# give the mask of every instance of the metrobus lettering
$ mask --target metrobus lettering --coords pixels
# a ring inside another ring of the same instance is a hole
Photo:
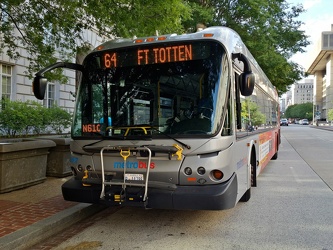
[[[174,46],[148,49],[138,50],[137,54],[138,64],[139,65],[149,64],[154,63],[164,63],[181,61],[185,61],[192,60],[193,58],[192,49],[192,45],[181,45],[177,46]],[[149,61],[152,60],[154,61]]]
[[[95,132],[99,133],[100,131],[100,126],[102,125],[98,124],[85,124],[83,125],[82,126],[82,132]]]
[[[126,168],[129,169],[129,168],[132,169],[143,169],[147,168],[147,163],[142,161],[134,162],[127,161],[126,164]],[[120,168],[124,168],[124,162],[114,162],[114,168],[116,169]],[[150,169],[154,169],[155,168],[155,164],[156,163],[152,162],[150,164]]]

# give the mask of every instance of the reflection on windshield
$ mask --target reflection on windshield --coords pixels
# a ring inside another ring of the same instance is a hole
[[[74,123],[72,131],[74,136],[93,136],[100,134],[107,136],[150,136],[163,133],[171,135],[210,135],[215,133],[221,122],[221,110],[224,104],[225,89],[219,87],[221,76],[229,72],[222,72],[221,62],[225,52],[219,44],[211,42],[199,44],[206,54],[208,49],[210,53],[196,60],[158,64],[138,65],[105,69],[99,68],[99,55],[95,54],[86,60],[86,68],[91,69],[83,78],[79,91]]]

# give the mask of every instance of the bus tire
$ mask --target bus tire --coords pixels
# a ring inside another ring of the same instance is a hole
[[[250,200],[251,196],[251,188],[249,188],[243,195],[240,200],[242,202],[246,202]]]
[[[250,200],[251,196],[251,186],[256,186],[256,162],[255,151],[254,148],[251,152],[250,170],[251,176],[251,184],[250,188],[248,188],[241,198],[240,201],[242,202],[246,202]]]
[[[279,141],[279,137],[277,137],[276,140],[276,152],[271,159],[274,160],[276,160],[278,157]]]
[[[254,146],[251,152],[251,159],[250,164],[251,164],[250,166],[251,170],[250,168],[251,180],[251,187],[257,187],[257,178],[256,180],[257,174],[257,168],[258,164],[256,160],[256,156],[255,149]]]

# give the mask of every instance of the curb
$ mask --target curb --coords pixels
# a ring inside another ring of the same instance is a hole
[[[333,131],[333,126],[318,126],[312,125],[311,128],[320,129],[322,130]]]
[[[21,250],[28,249],[36,244],[69,227],[75,223],[103,210],[108,207],[98,204],[88,204],[80,203],[80,204],[62,211],[54,215],[37,222],[27,227],[21,229],[10,234],[0,238],[0,249],[14,249]]]

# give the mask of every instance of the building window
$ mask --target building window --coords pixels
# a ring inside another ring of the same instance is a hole
[[[46,96],[44,100],[44,106],[48,107],[49,108],[53,107],[55,104],[55,85],[50,83],[47,86]]]
[[[0,87],[0,92],[2,99],[6,98],[9,99],[11,98],[12,82],[12,67],[8,65],[2,64],[0,64],[0,83],[1,89]]]

